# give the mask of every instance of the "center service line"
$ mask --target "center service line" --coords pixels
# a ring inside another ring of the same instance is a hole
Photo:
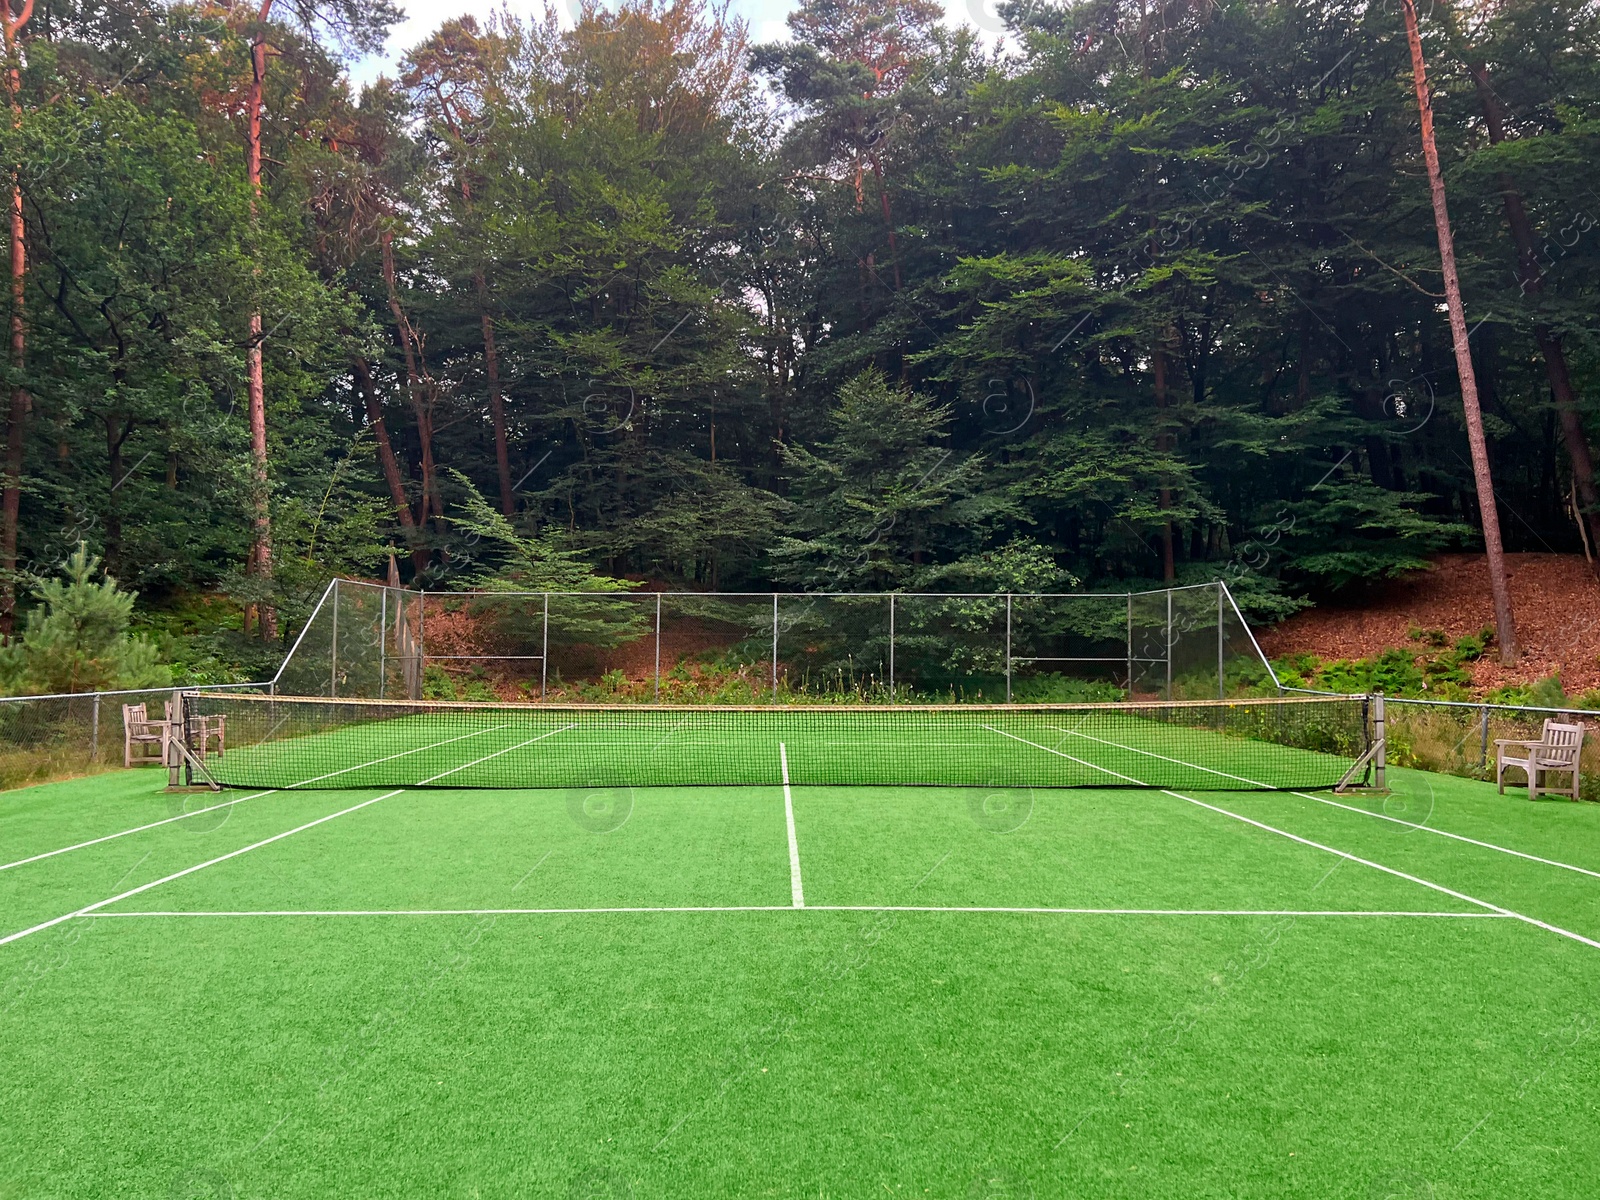
[[[779,747],[790,865],[792,906],[797,909],[805,907],[789,772],[785,744],[780,742]]]

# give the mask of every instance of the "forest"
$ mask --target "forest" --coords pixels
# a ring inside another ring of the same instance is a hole
[[[707,0],[631,0],[444,24],[374,84],[356,86],[349,71],[399,17],[387,0],[264,0],[172,5],[143,0],[9,0],[3,160],[10,172],[0,631],[16,631],[64,562],[98,556],[181,674],[201,682],[250,678],[277,661],[332,575],[444,590],[497,581],[538,589],[1053,591],[1223,579],[1262,622],[1483,544],[1401,0],[1096,0],[1002,4],[1003,42],[948,23],[934,0],[802,0],[782,42],[755,45],[744,22]],[[1419,28],[1505,547],[1580,553],[1600,542],[1592,447],[1600,431],[1600,6],[1586,0],[1424,1]]]

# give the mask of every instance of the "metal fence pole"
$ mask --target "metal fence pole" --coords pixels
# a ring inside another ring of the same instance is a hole
[[[387,601],[388,587],[384,586],[381,592],[380,601],[380,674],[378,690],[380,699],[385,698],[386,670],[386,657],[388,629],[387,624]]]
[[[97,692],[93,695],[92,710],[91,735],[91,751],[90,758],[91,764],[98,761],[98,749],[101,695]]]
[[[425,685],[426,654],[425,644],[426,589],[418,589],[419,605],[417,640],[417,663],[419,692]]]
[[[656,595],[655,608],[655,653],[654,676],[654,702],[659,703],[660,681],[662,618],[662,595],[658,591]]]
[[[1127,614],[1127,632],[1126,641],[1127,663],[1127,689],[1130,699],[1134,689],[1134,658],[1133,635],[1133,595],[1129,592],[1126,596]]]
[[[546,698],[547,689],[548,671],[549,592],[543,594],[543,626],[541,652],[541,673],[540,696],[541,700]]]
[[[1221,584],[1219,581],[1217,597],[1217,640],[1218,694],[1219,700],[1226,699],[1225,668],[1224,607],[1225,595]]]
[[[1010,703],[1012,699],[1012,634],[1013,622],[1012,593],[1006,593],[1006,625],[1005,658],[1006,702]]]
[[[779,641],[779,594],[775,592],[772,595],[772,638],[771,671],[772,693],[773,701],[776,702],[778,697],[778,663]]]
[[[1166,591],[1166,606],[1167,610],[1166,631],[1166,648],[1165,657],[1166,675],[1165,698],[1170,701],[1172,697],[1172,685],[1173,677],[1172,662],[1173,640],[1173,591],[1169,587]]]
[[[337,698],[338,619],[340,594],[338,585],[339,581],[335,577],[333,599],[330,665],[330,696]]]
[[[891,592],[888,596],[889,605],[888,644],[888,678],[889,700],[892,704],[895,700],[895,677],[896,673],[895,652],[896,645],[895,616],[895,594]]]
[[[1485,704],[1481,710],[1481,733],[1480,756],[1480,768],[1487,770],[1487,757],[1489,741],[1489,707]]]

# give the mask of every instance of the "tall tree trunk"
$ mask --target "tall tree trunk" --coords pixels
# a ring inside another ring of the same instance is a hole
[[[881,209],[887,232],[895,290],[900,291],[902,287],[902,281],[896,236],[891,213],[891,207],[885,184],[880,160],[878,154],[873,154],[871,158],[872,166],[879,193]]]
[[[1560,337],[1546,325],[1536,321],[1533,332],[1546,366],[1546,373],[1569,457],[1581,514],[1580,519],[1586,523],[1590,544],[1600,545],[1600,491],[1596,485],[1594,463]],[[1542,279],[1532,227],[1519,189],[1508,173],[1498,177],[1504,208],[1517,253],[1519,278],[1524,296],[1537,296],[1542,290]],[[1465,56],[1484,114],[1490,143],[1495,146],[1506,140],[1504,117],[1499,98],[1491,86],[1486,65],[1476,57]]]
[[[479,270],[474,277],[478,298],[489,393],[490,410],[495,446],[496,461],[502,512],[509,518],[515,514],[515,501],[510,473],[504,400],[501,388],[493,318],[490,314],[485,274]]]
[[[406,316],[398,295],[391,233],[386,230],[380,236],[383,277],[385,281],[388,303],[407,374],[407,395],[412,407],[419,439],[422,493],[417,525],[424,526],[430,513],[442,519],[442,505],[438,493],[432,443],[432,406],[427,384],[422,371],[420,349],[416,332]]]
[[[250,312],[247,351],[247,407],[251,438],[253,544],[249,567],[265,590],[273,574],[268,449],[264,399],[263,318],[258,306]],[[259,204],[263,193],[261,127],[264,80],[267,62],[265,30],[257,30],[251,41],[252,76],[247,96],[247,174],[252,193],[252,220],[259,220]],[[258,630],[264,642],[277,639],[277,616],[270,602],[263,602],[258,611]],[[273,0],[263,0],[258,20],[266,22]]]
[[[1517,645],[1497,510],[1456,263],[1443,179],[1434,136],[1431,99],[1414,0],[1402,0],[1420,119],[1422,141],[1429,181],[1454,351],[1456,359],[1482,525],[1502,663],[1509,666],[1517,660]]]
[[[15,571],[18,558],[21,483],[25,452],[27,419],[31,410],[31,397],[20,381],[26,358],[27,332],[25,320],[26,230],[19,168],[13,163],[10,179],[10,258],[11,278],[10,363],[19,376],[9,396],[4,482],[0,490],[0,633],[13,632],[15,615]],[[24,0],[21,9],[14,11],[9,0],[0,5],[0,25],[6,57],[5,76],[13,133],[21,132],[22,124],[19,34],[31,17],[34,0]]]
[[[374,432],[380,463],[403,534],[409,547],[415,570],[419,573],[426,570],[429,564],[428,552],[417,537],[416,523],[406,496],[403,478],[383,416],[382,406],[367,361],[358,356],[352,359],[352,368],[370,425]]]

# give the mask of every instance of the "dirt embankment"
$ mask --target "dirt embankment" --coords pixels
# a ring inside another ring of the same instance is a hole
[[[1410,629],[1443,630],[1452,640],[1493,625],[1493,609],[1485,561],[1481,555],[1439,555],[1432,570],[1411,574],[1364,598],[1359,607],[1327,604],[1299,613],[1258,637],[1269,658],[1305,652],[1324,658],[1361,658],[1391,647],[1421,648],[1407,637]],[[1514,616],[1521,654],[1513,668],[1502,667],[1495,649],[1471,666],[1474,690],[1530,682],[1558,672],[1569,695],[1600,687],[1600,584],[1582,556],[1531,553],[1507,555]]]

